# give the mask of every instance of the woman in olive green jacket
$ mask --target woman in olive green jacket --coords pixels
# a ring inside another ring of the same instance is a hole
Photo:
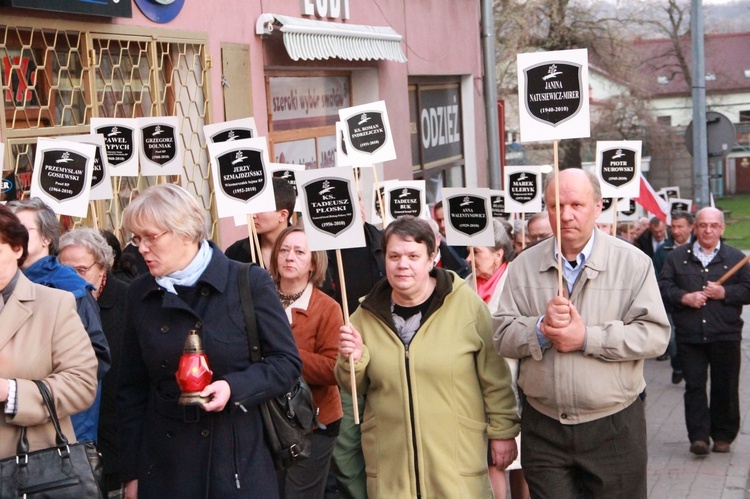
[[[487,474],[487,438],[491,440],[492,457],[496,465],[503,468],[512,462],[517,453],[514,437],[520,432],[509,370],[504,360],[495,354],[491,339],[491,319],[485,304],[455,273],[432,267],[435,239],[427,222],[411,217],[402,217],[388,226],[384,235],[386,279],[380,281],[351,318],[351,327],[342,327],[335,375],[342,389],[350,390],[349,359],[353,361],[358,393],[367,394],[367,403],[362,424],[362,445],[365,457],[369,497],[412,497],[491,498],[492,494]]]

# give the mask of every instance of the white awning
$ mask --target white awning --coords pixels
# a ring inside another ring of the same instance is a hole
[[[305,19],[272,14],[261,14],[256,23],[256,35],[270,35],[276,28],[282,33],[285,47],[292,60],[310,60],[336,58],[347,60],[389,60],[399,62],[406,62],[406,58],[401,49],[402,36],[390,27],[346,24]]]

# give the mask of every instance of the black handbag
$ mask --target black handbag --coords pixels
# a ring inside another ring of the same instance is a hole
[[[22,427],[16,456],[0,460],[0,498],[59,499],[103,498],[103,468],[94,442],[89,441],[70,444],[62,432],[52,397],[43,381],[33,380],[41,393],[56,432],[56,446],[30,452],[26,431],[26,427]]]
[[[276,470],[286,469],[298,461],[308,458],[311,452],[313,431],[318,425],[311,390],[303,378],[299,377],[286,393],[280,396],[266,401],[260,405],[266,436],[270,446]],[[257,331],[255,314],[251,290],[249,284],[249,269],[252,264],[243,264],[238,275],[239,289],[245,320],[251,361],[254,363],[263,360]]]

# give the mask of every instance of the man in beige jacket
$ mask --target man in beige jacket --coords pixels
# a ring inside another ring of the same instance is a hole
[[[580,169],[568,169],[559,174],[559,213],[560,236],[543,241],[521,254],[509,268],[498,311],[493,317],[495,326],[494,343],[499,355],[520,360],[519,384],[526,395],[522,417],[522,463],[533,497],[574,497],[582,493],[587,497],[646,497],[646,428],[644,406],[638,395],[644,391],[643,360],[663,353],[669,338],[669,326],[650,259],[636,248],[596,229],[594,224],[602,208],[601,191],[596,177]],[[553,232],[558,234],[553,180],[545,180],[545,195]],[[563,260],[563,296],[558,296],[557,250],[561,246]]]

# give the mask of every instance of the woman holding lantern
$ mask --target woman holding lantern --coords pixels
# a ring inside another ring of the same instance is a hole
[[[291,331],[269,274],[254,266],[249,274],[264,362],[251,363],[238,285],[239,263],[228,260],[214,244],[209,242],[204,211],[189,192],[173,184],[159,184],[141,193],[125,210],[122,221],[148,266],[150,275],[140,276],[131,284],[128,295],[128,316],[122,354],[123,370],[120,375],[118,401],[121,430],[121,470],[127,498],[174,497],[276,497],[278,493],[273,462],[265,438],[259,403],[284,393],[300,373],[301,364]],[[203,400],[199,405],[178,404],[181,393],[176,377],[187,336],[192,330],[200,338],[208,368],[213,371],[211,382],[195,395]]]

